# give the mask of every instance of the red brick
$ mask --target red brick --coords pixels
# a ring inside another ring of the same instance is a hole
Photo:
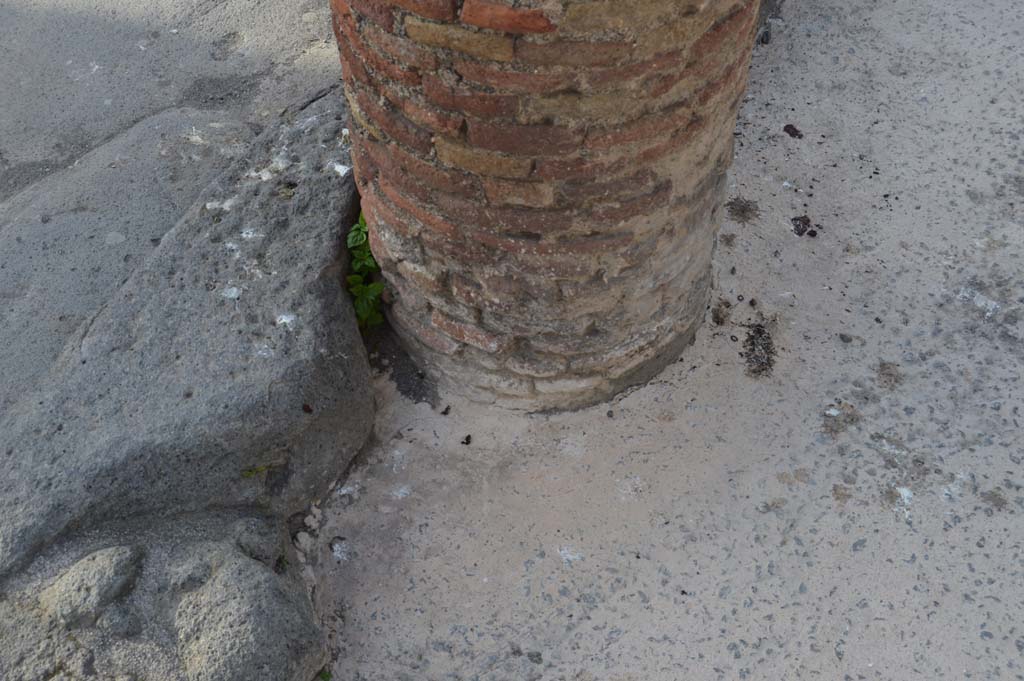
[[[381,0],[341,0],[340,4],[343,8],[347,5],[348,11],[354,10],[362,16],[370,19],[388,31],[392,30],[394,23],[394,13],[392,4]]]
[[[363,204],[369,206],[368,218],[372,215],[369,232],[373,233],[377,225],[386,225],[396,236],[411,242],[420,236],[421,231],[414,221],[396,211],[388,201],[382,198],[376,189],[371,186],[368,191],[363,194]],[[409,259],[420,260],[414,257]]]
[[[438,109],[426,103],[421,103],[418,97],[403,92],[387,84],[380,84],[378,88],[385,98],[409,120],[418,125],[433,132],[448,135],[458,135],[462,129],[464,120],[462,116]]]
[[[634,239],[633,233],[602,233],[561,240],[555,243],[554,248],[561,253],[580,255],[590,255],[600,253],[612,253],[617,252],[629,245]]]
[[[389,57],[395,63],[406,65],[419,71],[421,75],[435,71],[438,67],[438,58],[432,51],[419,45],[408,39],[383,30],[372,23],[364,22],[361,28],[361,34],[365,42],[375,46]]]
[[[457,237],[460,233],[460,228],[436,215],[423,207],[416,201],[409,198],[392,182],[398,179],[392,177],[390,182],[379,177],[378,184],[383,195],[393,204],[413,217],[426,228],[449,237]]]
[[[616,174],[627,167],[626,161],[620,158],[610,159],[606,157],[584,156],[577,156],[569,158],[551,158],[537,160],[533,175],[538,178],[548,180],[570,180],[591,179]]]
[[[373,220],[370,212],[366,212],[369,228],[371,250],[382,267],[385,277],[389,276],[398,262],[404,261],[419,264],[427,262],[420,239],[408,231],[408,220],[399,220],[397,215],[389,207],[385,207],[385,201],[371,205]]]
[[[395,259],[386,245],[381,241],[379,229],[372,229],[368,231],[368,240],[371,252],[378,263],[388,267]],[[368,202],[364,199],[362,202],[362,209],[367,217],[376,223],[378,214],[375,209],[377,205],[372,202]]]
[[[533,288],[525,278],[513,275],[499,274],[491,274],[481,276],[481,286],[485,296],[497,300],[506,300],[513,304],[517,304],[526,299],[533,297],[534,292],[528,289]]]
[[[432,191],[419,185],[413,179],[403,178],[394,182],[408,196],[416,199],[423,210],[427,208],[458,220],[459,227],[451,225],[446,228],[440,227],[434,231],[454,237],[460,230],[466,232],[479,226],[489,224],[484,212],[486,208],[480,200],[467,200],[447,194]]]
[[[558,288],[552,284],[553,280],[563,278],[574,278],[590,276],[600,267],[592,257],[581,257],[577,254],[559,251],[554,253],[537,253],[529,252],[520,254],[515,260],[515,270],[517,275],[526,278],[537,278],[548,283],[555,292]],[[523,305],[528,305],[530,301],[526,300]]]
[[[662,141],[639,152],[634,157],[639,163],[649,163],[659,159],[670,153],[676,152],[698,138],[698,134],[705,126],[705,120],[699,116],[693,118],[686,126],[678,129],[666,140]]]
[[[387,285],[382,293],[381,300],[384,305],[395,305],[400,304],[412,314],[425,315],[431,308],[431,302],[423,290],[418,289],[413,282],[400,276],[388,276]],[[388,266],[388,272],[393,272],[400,268],[405,261],[400,260]]]
[[[601,150],[658,138],[663,135],[686,127],[693,116],[692,109],[687,103],[682,103],[665,110],[652,113],[625,124],[613,126],[602,130],[593,130],[588,133],[585,143],[586,148]]]
[[[371,251],[385,273],[390,272],[392,267],[400,261],[422,262],[422,252],[419,243],[412,234],[406,231],[407,226],[374,195],[370,193],[362,196],[362,209],[367,219],[369,226],[368,234]]]
[[[683,69],[673,73],[661,74],[653,76],[644,80],[640,87],[652,98],[659,98],[669,92],[680,82],[691,75],[692,71],[689,69]]]
[[[423,246],[427,251],[437,257],[443,258],[449,265],[460,263],[466,264],[470,269],[492,267],[497,265],[504,256],[480,240],[474,240],[468,230],[459,238],[453,238],[427,229],[421,234],[420,239]]]
[[[435,328],[430,325],[422,323],[414,314],[404,309],[402,305],[398,304],[391,308],[390,315],[399,327],[403,327],[409,331],[412,336],[429,348],[446,356],[452,356],[462,348],[463,344],[457,341],[447,334],[441,333]]]
[[[424,75],[422,81],[423,92],[426,99],[445,109],[462,112],[481,118],[509,118],[514,116],[518,108],[518,100],[515,96],[492,94],[463,87],[447,85],[441,78],[431,75]]]
[[[482,284],[459,273],[451,273],[448,279],[453,298],[476,308],[495,310],[508,310],[513,304],[513,300],[506,295],[495,295],[493,290],[484,288]]]
[[[397,271],[400,276],[410,282],[419,289],[429,294],[439,295],[447,292],[446,278],[444,272],[434,272],[421,265],[414,264],[403,260],[397,264]]]
[[[650,169],[645,168],[626,177],[604,181],[591,180],[572,182],[563,182],[557,192],[563,203],[587,204],[594,201],[606,202],[624,200],[646,193],[652,190],[656,182],[656,176]]]
[[[633,52],[633,45],[624,42],[558,41],[542,43],[518,40],[515,47],[515,55],[518,60],[528,64],[548,66],[566,66],[579,67],[619,65],[629,60]]]
[[[615,224],[632,218],[645,216],[667,205],[670,199],[672,184],[667,180],[658,184],[649,192],[610,205],[597,207],[591,210],[588,216],[596,224]]]
[[[372,71],[391,80],[408,85],[415,85],[419,83],[420,77],[418,72],[394,63],[365,43],[359,33],[354,19],[351,14],[342,16],[339,22],[342,31],[352,52],[361,60],[364,66],[368,66]]]
[[[686,53],[680,50],[658,55],[645,61],[620,66],[592,69],[583,73],[582,78],[589,87],[599,87],[609,85],[618,85],[665,70],[675,67],[682,68],[685,63]]]
[[[549,207],[554,204],[555,196],[554,187],[551,183],[513,181],[490,178],[483,180],[483,187],[488,200],[492,205],[506,205],[539,208]]]
[[[356,56],[346,41],[343,41],[339,43],[339,54],[343,70],[344,77],[351,82],[356,81],[368,86],[372,85],[371,77],[365,68],[361,59]]]
[[[390,273],[402,262],[406,262],[411,251],[418,248],[418,244],[403,237],[388,224],[381,223],[375,226],[369,233],[369,245],[376,261],[384,272]]]
[[[477,178],[469,174],[436,166],[395,146],[385,147],[379,143],[368,140],[365,144],[367,154],[377,166],[382,167],[391,177],[404,176],[423,184],[432,189],[471,199],[481,199],[482,195]]]
[[[330,0],[330,4],[332,19],[332,28],[339,47],[342,42],[340,23],[342,15],[349,13],[349,9],[343,0]]]
[[[696,98],[699,105],[703,106],[723,91],[730,91],[738,86],[742,89],[745,85],[746,67],[750,56],[745,54],[728,66],[725,72],[704,87],[697,91]]]
[[[350,88],[355,90],[356,101],[365,114],[371,119],[374,124],[390,137],[416,151],[426,154],[432,149],[432,137],[427,131],[413,124],[400,114],[389,110],[377,103],[369,93],[359,88]]]
[[[404,173],[388,173],[386,176],[388,181],[418,207],[435,207],[438,197],[438,191],[420,182],[416,178]]]
[[[379,170],[374,158],[369,152],[369,145],[373,143],[363,135],[357,133],[352,138],[352,158],[357,184],[362,187],[373,181],[378,174]]]
[[[384,205],[374,185],[370,184],[362,191],[360,197],[360,204],[361,210],[365,215],[368,225],[368,233],[372,251],[373,249],[374,233],[378,230],[374,228],[379,224],[394,224],[401,227],[403,223],[398,215]]]
[[[713,60],[696,60],[690,59],[685,67],[673,72],[653,75],[644,81],[642,86],[650,97],[658,98],[667,93],[680,82],[687,80],[696,83],[706,82],[714,79],[717,63]]]
[[[557,256],[572,257],[580,255],[614,251],[629,244],[633,238],[631,233],[599,233],[565,238],[560,240],[538,240],[534,238],[517,238],[509,236],[501,236],[484,232],[474,232],[471,237],[489,246],[508,253],[545,257]]]
[[[453,69],[466,80],[502,92],[526,94],[550,94],[575,88],[577,80],[577,74],[571,71],[555,72],[544,72],[503,69],[484,63],[459,60],[454,60]]]
[[[724,42],[732,38],[742,36],[746,42],[746,34],[751,31],[755,22],[758,4],[757,0],[746,0],[737,4],[732,12],[718,21],[699,39],[693,45],[690,52],[691,58],[704,59],[721,51]]]
[[[403,21],[407,36],[417,43],[470,55],[480,59],[499,61],[512,61],[514,57],[514,39],[510,36],[484,32],[458,25],[433,23],[408,16]]]
[[[365,215],[369,223],[378,221],[381,219],[376,210],[379,203],[373,190],[372,186],[368,186],[365,190],[360,193],[360,206],[361,210]],[[373,231],[368,229],[368,233]]]
[[[489,123],[469,121],[467,139],[471,145],[485,149],[523,156],[542,155],[551,155],[576,150],[582,142],[583,132],[560,126],[544,125],[528,125]]]
[[[442,21],[449,21],[454,20],[456,14],[455,5],[455,0],[388,0],[388,3],[409,11],[426,18]]]
[[[539,209],[510,206],[486,206],[474,201],[469,201],[449,195],[436,193],[429,199],[443,214],[457,216],[462,224],[468,229],[528,239],[539,239],[544,236],[561,233],[571,229],[575,214],[572,210],[554,209]]]
[[[458,341],[492,354],[498,353],[506,349],[510,344],[511,340],[486,331],[476,326],[455,320],[435,309],[431,317],[431,324],[447,335]]]
[[[464,128],[465,119],[460,115],[441,110],[422,102],[417,98],[408,97],[400,100],[399,108],[412,121],[436,133],[456,135]]]
[[[489,0],[465,0],[460,16],[461,22],[482,28],[511,33],[546,33],[555,30],[555,26],[542,11],[537,9],[515,8],[503,3]]]
[[[533,161],[528,158],[515,157],[486,150],[474,148],[437,135],[434,141],[437,158],[446,165],[466,170],[481,175],[485,175],[512,178],[525,178],[531,174],[533,167]]]
[[[354,78],[367,85],[370,89],[378,91],[410,121],[431,131],[441,133],[455,133],[462,129],[463,118],[420,103],[414,96],[395,87],[391,81],[409,85],[419,84],[421,77],[417,71],[412,71],[394,64],[361,41],[360,37],[356,32],[354,24],[343,20],[341,23],[343,32],[349,40],[340,47],[344,51],[342,63],[353,62]],[[349,55],[349,46],[355,49],[355,56]],[[367,64],[378,77],[367,71]]]

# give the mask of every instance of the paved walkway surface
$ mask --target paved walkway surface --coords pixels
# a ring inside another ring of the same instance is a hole
[[[324,69],[326,62],[337,63],[326,3],[318,0],[152,0],[6,0],[0,8],[0,92],[5,93],[0,113],[0,200],[49,173],[72,165],[83,155],[160,110],[181,107],[219,110],[254,123],[267,122],[311,87],[337,81],[338,68]]]
[[[435,408],[411,403],[380,379],[379,444],[327,508],[321,533],[320,601],[333,616],[336,679],[562,679],[580,681],[711,679],[1010,679],[1024,676],[1024,486],[1021,377],[1024,372],[1024,230],[1024,17],[1016,2],[790,0],[768,46],[758,47],[751,86],[739,125],[730,202],[716,257],[715,315],[683,358],[650,384],[605,406],[567,415],[515,417],[460,403],[442,394]]]
[[[281,111],[301,98],[339,84],[340,74],[326,3],[315,0],[277,0],[255,3],[243,0],[6,0],[0,6],[0,345],[7,350],[0,357],[0,412],[7,408],[48,371],[70,334],[94,313],[151,252],[208,183],[243,153],[260,129],[277,123]]]

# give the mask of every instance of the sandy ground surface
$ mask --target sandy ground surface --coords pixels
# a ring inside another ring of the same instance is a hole
[[[563,415],[513,416],[440,395],[433,406],[404,398],[386,376],[376,381],[378,443],[325,507],[320,537],[317,597],[330,616],[336,680],[563,679],[594,681],[705,679],[1024,679],[1024,439],[1020,431],[1024,229],[1024,16],[1015,0],[789,1],[770,45],[758,47],[750,91],[739,122],[730,204],[715,260],[717,310],[688,353],[655,380],[605,406]]]

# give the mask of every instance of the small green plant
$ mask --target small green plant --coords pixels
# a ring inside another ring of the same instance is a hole
[[[331,681],[332,677],[331,673],[325,669],[318,674],[318,678],[322,681]]]
[[[379,271],[379,267],[369,247],[367,222],[361,212],[358,222],[352,226],[346,238],[351,260],[351,273],[346,279],[349,291],[352,296],[357,319],[360,328],[365,330],[383,323],[383,317],[380,310],[381,296],[384,290],[383,282],[373,281],[373,274]]]

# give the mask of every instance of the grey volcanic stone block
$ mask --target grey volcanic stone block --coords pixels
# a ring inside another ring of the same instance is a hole
[[[68,626],[94,623],[102,608],[123,594],[131,585],[137,573],[142,553],[135,547],[120,546],[101,550],[91,554],[77,563],[53,584],[41,593],[39,600],[42,608]]]
[[[257,139],[250,152],[215,180],[106,303],[73,334],[48,375],[0,416],[0,616],[0,678],[27,681],[59,678],[307,681],[326,660],[324,642],[288,540],[285,519],[324,495],[371,433],[374,406],[366,393],[370,371],[342,278],[346,264],[342,238],[359,206],[341,134],[340,97],[322,97],[287,113],[285,121]]]
[[[77,160],[74,167],[52,174],[0,204],[0,368],[0,414],[8,409],[49,372],[68,339],[109,300],[135,268],[140,266],[193,203],[206,186],[248,151],[255,137],[249,128],[219,111],[206,112],[186,109],[171,109],[146,119]]]
[[[216,570],[202,586],[182,597],[175,614],[179,653],[190,681],[249,681],[253,679],[311,679],[325,662],[320,636],[309,600],[295,583],[282,579],[259,563],[235,552],[215,556]]]
[[[261,138],[251,155],[218,179],[104,307],[69,342],[42,388],[11,408],[0,419],[0,454],[9,470],[0,482],[0,575],[70,528],[113,518],[166,511],[200,510],[213,505],[257,505],[284,514],[295,512],[320,493],[362,443],[371,425],[371,407],[362,394],[370,373],[342,281],[342,227],[357,209],[352,173],[341,174],[340,123],[333,112],[303,113],[296,122]]]
[[[298,565],[280,519],[219,511],[160,520],[108,524],[46,549],[29,568],[5,586],[5,598],[0,599],[0,677],[7,681],[95,680],[170,681],[233,680],[310,681],[327,660],[324,638],[298,572],[290,565]],[[265,561],[246,554],[255,541]],[[111,545],[126,538],[133,540],[133,546]]]

